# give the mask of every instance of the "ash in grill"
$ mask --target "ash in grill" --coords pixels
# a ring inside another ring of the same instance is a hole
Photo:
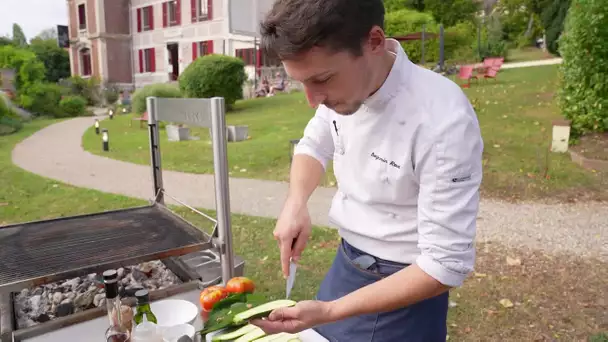
[[[18,329],[26,328],[58,318],[97,307],[105,307],[105,292],[100,274],[93,273],[86,276],[44,285],[33,289],[24,289],[14,297],[14,303]],[[118,269],[121,298],[134,297],[134,293],[139,289],[160,290],[182,283],[178,277],[160,261],[152,261],[133,266]]]

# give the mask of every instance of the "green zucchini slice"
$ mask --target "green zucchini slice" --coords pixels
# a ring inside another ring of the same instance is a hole
[[[239,337],[238,339],[234,340],[234,342],[250,342],[258,339],[266,335],[266,334],[261,328],[257,327],[255,327],[255,329],[244,335]]]
[[[278,309],[284,307],[288,307],[293,306],[297,303],[295,301],[287,299],[282,299],[266,303],[242,312],[238,313],[234,315],[233,322],[236,324],[241,324],[246,321],[252,319],[256,318],[265,317],[269,315],[273,310]]]
[[[230,332],[218,335],[215,335],[212,339],[212,341],[228,341],[236,339],[241,336],[245,335],[250,332],[256,329],[257,327],[251,324],[248,324]]]

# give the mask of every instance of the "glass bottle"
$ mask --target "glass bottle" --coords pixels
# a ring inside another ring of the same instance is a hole
[[[126,328],[121,316],[121,301],[118,294],[119,293],[118,280],[118,274],[116,270],[108,270],[103,273],[104,285],[105,287],[107,312],[110,324],[106,332],[106,342],[126,342],[130,340],[130,331]]]
[[[136,300],[137,300],[136,313],[133,318],[136,325],[142,324],[144,316],[148,322],[153,322],[151,323],[158,324],[157,319],[151,309],[149,301],[149,293],[147,289],[138,290],[135,294]]]

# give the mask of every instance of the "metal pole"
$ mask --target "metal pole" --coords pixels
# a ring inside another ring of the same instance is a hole
[[[226,127],[225,116],[225,103],[224,98],[218,97],[211,98],[212,130],[212,135],[214,163],[216,204],[220,258],[222,270],[222,279],[224,286],[234,275],[234,259],[232,239],[230,208],[229,183],[227,153]]]
[[[425,63],[425,36],[426,24],[423,24],[422,28],[421,37],[421,65],[424,65]]]
[[[149,136],[151,159],[152,176],[153,180],[153,187],[154,191],[153,196],[156,200],[157,203],[164,204],[164,194],[162,193],[163,185],[161,163],[161,158],[159,142],[160,141],[159,136],[157,116],[158,116],[157,109],[157,101],[156,97],[147,97],[147,108],[148,118]]]
[[[440,66],[440,70],[443,71],[444,69],[444,28],[442,24],[440,26],[440,62],[439,60]]]
[[[477,41],[478,57],[480,61],[482,59],[481,40],[481,33],[482,23],[478,23],[477,37]]]
[[[254,81],[254,92],[255,92],[257,88],[258,74],[257,76],[258,70],[258,65],[257,56],[258,52],[257,45],[257,39],[258,38],[254,37]]]

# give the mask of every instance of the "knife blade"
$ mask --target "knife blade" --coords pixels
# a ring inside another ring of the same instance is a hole
[[[286,299],[289,299],[291,291],[295,282],[295,277],[297,268],[297,264],[295,262],[291,261],[290,262],[289,271],[289,275],[286,282]]]

